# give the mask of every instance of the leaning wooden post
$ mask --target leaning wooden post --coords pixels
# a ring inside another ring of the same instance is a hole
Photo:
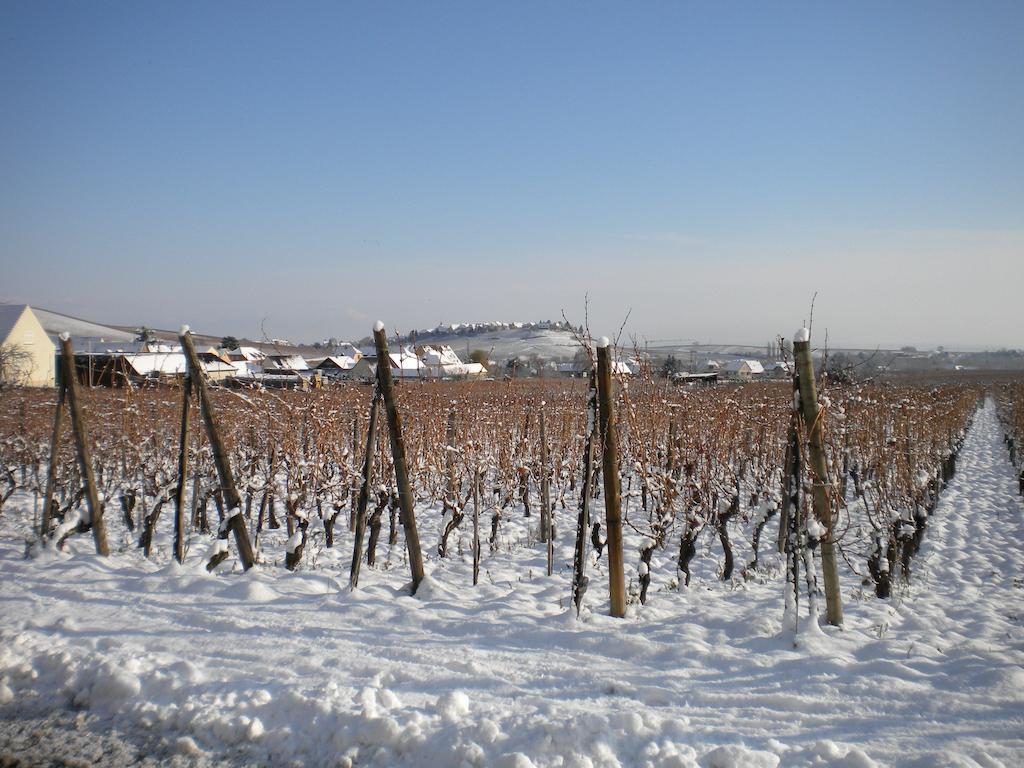
[[[606,516],[610,601],[610,612],[613,617],[624,617],[626,608],[622,530],[618,447],[613,408],[613,403],[610,340],[606,337],[601,337],[597,344],[599,404]]]
[[[85,484],[87,505],[97,553],[105,556],[109,554],[103,511],[99,498],[95,480],[91,451],[86,427],[78,397],[73,350],[69,335],[65,333],[60,335],[62,358],[62,375],[70,413],[81,473]]]
[[[201,412],[227,509],[219,536],[225,538],[228,530],[233,531],[243,569],[247,570],[254,565],[255,558],[241,510],[241,498],[235,485],[227,451],[220,435],[205,379],[188,327],[184,326],[179,338],[186,355],[187,372],[197,393]],[[226,557],[227,551],[222,549],[213,556],[206,566],[210,571]]]
[[[350,571],[350,588],[358,587],[358,582],[363,552],[363,541],[366,525],[366,513],[369,497],[373,466],[376,449],[376,440],[378,416],[378,409],[380,398],[378,390],[374,388],[369,416],[362,471],[362,480],[355,509],[354,538],[354,547]]]
[[[825,534],[820,541],[826,598],[827,620],[831,625],[841,626],[843,622],[840,586],[833,538],[834,530],[827,462],[825,454],[822,417],[818,404],[808,328],[801,328],[794,337],[794,352],[803,420],[808,436],[808,456],[813,482],[813,505],[816,518],[825,529]]]
[[[51,511],[55,492],[56,478],[56,470],[59,453],[58,447],[62,428],[62,419],[66,393],[63,377],[58,387],[58,394],[51,437],[51,443],[50,460],[47,473],[47,481],[44,499],[44,505],[40,528],[40,537],[44,542],[50,534],[51,522]]]
[[[174,556],[179,564],[183,563],[185,552],[184,544],[186,523],[186,486],[188,470],[188,459],[190,423],[191,375],[186,371],[183,384],[182,410],[181,414],[178,465],[178,484],[175,495],[176,510],[174,532]]]
[[[389,355],[384,324],[378,320],[374,327],[374,336],[377,354],[377,378],[384,401],[389,429],[394,469],[398,488],[402,522],[405,534],[412,579],[411,593],[415,594],[424,576],[424,571],[420,544],[416,524],[411,487],[409,482],[405,448],[400,417],[395,402]]]
[[[542,401],[539,418],[540,448],[540,483],[541,507],[541,541],[546,542],[547,558],[547,576],[553,575],[553,568],[554,542],[552,516],[552,510],[550,499],[549,465],[548,448],[546,438],[546,430],[544,406]]]

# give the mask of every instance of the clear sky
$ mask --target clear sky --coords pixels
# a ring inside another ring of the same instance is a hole
[[[298,340],[366,336],[377,317],[402,331],[449,322],[581,318],[586,293],[594,332],[613,334],[630,308],[629,331],[641,337],[760,344],[798,328],[816,291],[815,323],[838,345],[931,344],[1024,347],[1024,2],[649,2],[639,3],[463,2],[0,2],[0,17],[0,300],[22,301],[100,321],[258,337],[261,333]]]

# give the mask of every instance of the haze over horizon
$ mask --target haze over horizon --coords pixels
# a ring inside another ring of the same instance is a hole
[[[293,339],[363,338],[376,318],[403,332],[444,323],[582,318],[586,294],[594,333],[613,335],[631,309],[626,335],[760,345],[801,325],[816,291],[815,324],[834,346],[1023,347],[1024,205],[1024,4],[1016,2],[741,5],[491,4],[174,4],[9,2],[0,6],[0,169],[0,301],[23,302],[101,322]]]

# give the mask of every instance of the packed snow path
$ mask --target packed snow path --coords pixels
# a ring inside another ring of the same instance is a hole
[[[931,518],[910,589],[899,589],[893,601],[877,601],[853,573],[845,573],[846,628],[805,632],[798,648],[781,628],[782,582],[776,567],[761,580],[727,585],[696,579],[689,590],[669,589],[669,574],[655,573],[649,603],[620,621],[607,617],[602,574],[596,570],[588,598],[595,609],[578,622],[568,609],[568,574],[544,578],[538,546],[489,559],[479,589],[469,586],[466,561],[438,563],[415,599],[403,594],[399,571],[364,569],[361,588],[351,594],[326,552],[319,569],[293,575],[273,568],[208,576],[198,555],[184,567],[145,562],[132,547],[104,560],[90,554],[91,541],[82,536],[64,553],[26,562],[23,541],[31,524],[31,499],[1,518],[0,755],[38,762],[53,749],[91,762],[166,761],[176,764],[483,766],[964,766],[1024,766],[1023,510],[990,403],[977,416],[963,448],[957,473]],[[24,736],[31,729],[58,738],[59,746]]]

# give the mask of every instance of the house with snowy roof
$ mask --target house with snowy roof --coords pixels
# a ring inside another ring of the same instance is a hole
[[[476,362],[464,363],[449,345],[425,345],[420,347],[416,351],[426,370],[426,375],[431,378],[476,378],[486,376],[487,372],[485,367],[481,364]]]
[[[766,375],[773,379],[786,379],[792,377],[794,370],[794,365],[792,361],[773,361],[764,366]]]
[[[266,355],[262,362],[263,373],[294,372],[306,371],[309,370],[309,366],[305,359],[300,355],[291,353],[275,353]]]
[[[721,367],[721,373],[726,377],[735,380],[748,381],[761,376],[765,373],[764,368],[760,361],[748,359],[726,361]]]
[[[409,347],[403,347],[400,352],[389,353],[389,362],[393,379],[427,378],[429,374],[427,367],[416,354],[415,350]],[[377,356],[373,355],[365,355],[358,360],[349,373],[350,378],[369,380],[376,376]]]
[[[263,367],[262,363],[265,356],[263,352],[255,347],[247,346],[241,346],[237,348],[226,352],[228,360],[236,369],[236,375],[241,376],[253,376],[263,372]]]
[[[333,355],[325,358],[316,365],[313,370],[318,371],[326,378],[330,379],[345,378],[350,376],[358,361],[357,359],[350,356],[338,355]]]

